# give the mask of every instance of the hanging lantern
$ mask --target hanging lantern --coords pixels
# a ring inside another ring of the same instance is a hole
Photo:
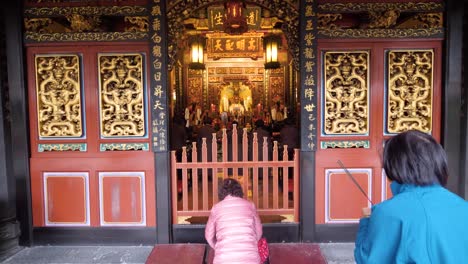
[[[198,36],[194,38],[193,38],[190,44],[190,59],[189,68],[194,69],[205,69],[204,58],[204,47],[203,38],[202,38]]]
[[[281,41],[280,37],[276,36],[268,36],[264,37],[265,60],[265,69],[275,69],[280,67],[280,64],[278,58],[278,51]]]
[[[246,17],[244,15],[244,10],[246,7],[244,1],[237,1],[229,0],[224,3],[225,10],[225,14],[224,31],[229,34],[241,34],[247,32],[248,29]]]

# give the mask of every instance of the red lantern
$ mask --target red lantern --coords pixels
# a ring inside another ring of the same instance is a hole
[[[231,34],[241,34],[248,31],[246,18],[244,15],[244,10],[246,7],[244,1],[234,1],[230,0],[224,3],[226,17],[224,27],[226,33]]]

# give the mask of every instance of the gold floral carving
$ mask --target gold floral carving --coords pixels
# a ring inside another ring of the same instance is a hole
[[[432,37],[443,36],[444,32],[443,28],[425,28],[421,29],[333,29],[335,30],[327,29],[319,29],[318,31],[320,36],[324,37],[333,38],[409,38]]]
[[[54,16],[61,15],[63,16],[71,14],[77,14],[89,16],[97,16],[99,15],[114,16],[146,14],[148,12],[146,7],[142,6],[106,6],[96,7],[88,6],[86,7],[51,7],[29,8],[25,9],[24,14],[27,16]]]
[[[421,22],[425,23],[427,28],[439,28],[443,27],[443,13],[427,13],[425,14],[421,14],[417,15],[417,20],[418,18]]]
[[[371,23],[367,26],[370,28],[389,28],[395,25],[399,16],[400,16],[400,11],[396,10],[386,10],[388,11],[381,12],[373,11],[369,12],[369,17],[370,15]]]
[[[140,54],[131,54],[113,55],[99,54],[100,94],[101,130],[102,137],[131,136],[145,136],[145,112],[144,101],[143,78],[143,56]]]
[[[201,77],[189,77],[188,80],[188,86],[187,91],[189,102],[202,102],[203,87],[203,78]]]
[[[396,27],[401,29],[408,28],[443,28],[443,13],[418,13],[408,18],[403,22],[398,24]]]
[[[93,32],[71,33],[46,33],[26,32],[25,37],[26,40],[40,42],[48,42],[71,41],[114,41],[137,40],[142,40],[148,38],[148,32]]]
[[[339,27],[337,25],[332,22],[342,19],[342,15],[340,14],[318,14],[317,17],[318,27],[316,28],[323,29],[335,29]]]
[[[95,31],[99,31],[99,26],[101,22],[101,20],[99,16],[84,16],[80,14],[73,13],[65,16],[70,23],[70,27],[72,32],[82,32]]]
[[[273,98],[277,97],[278,98],[284,98],[284,77],[270,76],[270,89],[272,97]]]
[[[430,132],[432,128],[432,112],[433,82],[433,50],[405,50],[407,51],[398,50],[388,52],[388,80],[387,131],[390,133],[397,133],[415,129],[425,132]]]
[[[26,31],[30,31],[42,33],[49,33],[49,31],[45,28],[48,26],[52,23],[52,20],[49,18],[36,18],[26,19],[25,17],[24,21],[25,29]]]
[[[124,21],[130,23],[131,25],[126,27],[125,30],[125,31],[130,32],[148,32],[149,30],[149,19],[148,17],[138,16],[128,16],[124,18]]]
[[[421,12],[426,11],[443,10],[443,4],[439,2],[409,2],[405,3],[327,3],[319,4],[317,8],[321,11],[342,13],[340,12],[363,12],[374,11],[381,12],[389,10],[398,10],[401,12],[416,11]]]
[[[369,56],[368,52],[362,51],[354,52],[325,52],[325,83],[324,106],[325,125],[324,130],[325,134],[329,135],[342,134],[363,134],[368,133],[368,100],[369,96],[368,81],[368,74]]]
[[[82,110],[81,100],[80,73],[80,63],[78,55],[49,55],[45,56],[39,55],[35,57],[36,73],[36,93],[37,99],[38,121],[39,137],[79,137],[83,135],[82,120],[81,114]]]

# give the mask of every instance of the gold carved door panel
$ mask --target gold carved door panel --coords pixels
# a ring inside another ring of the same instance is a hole
[[[33,223],[35,227],[69,226],[94,227],[119,226],[155,226],[154,156],[150,150],[151,134],[149,123],[150,118],[148,108],[147,65],[148,45],[132,43],[132,45],[92,46],[68,45],[31,47],[27,48],[31,153],[31,189],[33,206]]]
[[[382,169],[381,154],[385,140],[395,134],[412,129],[417,129],[431,134],[438,140],[440,136],[441,96],[441,41],[401,41],[395,42],[385,41],[368,42],[332,41],[320,40],[319,45],[319,113],[320,117],[316,165],[316,224],[357,223],[361,215],[361,208],[371,206],[370,202],[353,183],[339,163],[341,161],[351,173],[372,202],[377,203],[391,197],[388,182]]]

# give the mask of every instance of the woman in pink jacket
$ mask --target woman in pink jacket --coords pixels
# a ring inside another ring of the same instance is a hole
[[[220,202],[213,206],[205,230],[205,237],[210,246],[215,250],[214,264],[220,263],[225,264],[231,263],[254,264],[258,264],[261,262],[258,250],[258,241],[262,236],[262,225],[254,204],[251,202],[243,199],[243,191],[239,182],[233,179],[225,179],[220,189],[218,194]]]

